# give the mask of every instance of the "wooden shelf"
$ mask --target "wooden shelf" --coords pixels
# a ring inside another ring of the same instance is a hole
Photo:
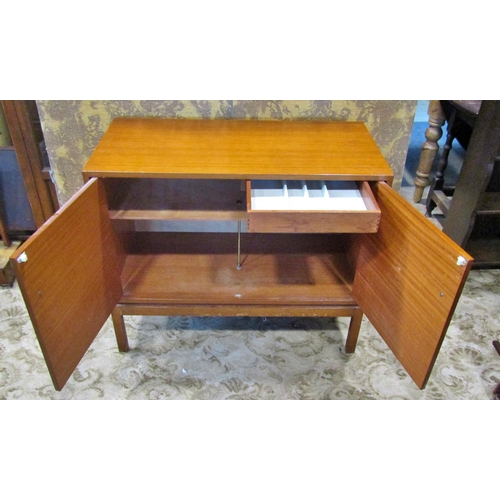
[[[481,106],[470,140],[454,193],[452,201],[443,225],[443,232],[468,251],[475,258],[474,267],[498,267],[500,263],[500,196],[500,101],[493,101],[487,100],[482,102]]]
[[[481,203],[477,214],[484,215],[496,215],[500,214],[500,192],[485,192],[482,197]]]
[[[246,215],[244,184],[237,180],[209,180],[185,179],[157,179],[145,178],[141,179],[121,178],[116,179],[106,178],[105,183],[109,206],[109,211],[111,219],[159,220],[244,220]]]
[[[496,268],[500,267],[500,238],[479,238],[475,239],[469,239],[466,249],[474,258],[473,268]]]
[[[237,241],[234,234],[204,233],[136,233],[137,245],[127,257],[122,277],[124,292],[121,303],[219,304],[326,305],[334,306],[355,304],[351,291],[353,272],[348,263],[348,239],[334,238],[330,235],[281,235],[281,239],[275,235],[242,234],[242,268],[237,271]]]

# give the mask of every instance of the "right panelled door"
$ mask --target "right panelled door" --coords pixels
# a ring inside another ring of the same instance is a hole
[[[377,233],[362,235],[353,288],[354,297],[369,320],[390,348],[419,388],[423,389],[427,382],[473,261],[469,255],[385,183],[381,182],[372,186],[381,212],[380,226]]]

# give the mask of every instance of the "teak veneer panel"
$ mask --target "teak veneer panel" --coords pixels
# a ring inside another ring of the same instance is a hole
[[[66,205],[58,211],[26,242],[18,248],[11,258],[22,293],[55,387],[60,391],[112,311],[122,294],[120,275],[125,256],[121,250],[107,214],[107,203],[102,183],[95,179],[86,184]],[[27,257],[27,262],[17,262],[22,253]],[[72,238],[67,237],[69,231]]]
[[[239,179],[273,178],[294,179],[308,178],[358,180],[393,180],[393,173],[363,122],[223,120],[196,120],[153,118],[115,118],[95,149],[83,171],[84,177],[157,177]]]
[[[378,233],[362,235],[353,288],[353,294],[364,313],[420,388],[425,387],[470,268],[472,264],[472,258],[388,186],[382,182],[374,186],[374,192],[381,210],[381,219]],[[464,259],[463,266],[458,262],[459,257]]]

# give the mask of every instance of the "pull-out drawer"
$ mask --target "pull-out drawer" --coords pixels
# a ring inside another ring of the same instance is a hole
[[[247,196],[248,228],[249,232],[317,233],[377,233],[380,219],[380,211],[368,182],[340,181],[252,180],[247,182]]]

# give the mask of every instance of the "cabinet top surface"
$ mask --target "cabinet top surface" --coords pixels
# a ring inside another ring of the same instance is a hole
[[[392,180],[393,173],[364,124],[359,122],[223,120],[199,120],[152,118],[117,118],[110,125],[83,170],[85,177],[172,177],[249,179],[270,178],[320,178],[324,179],[333,178],[376,180]]]

